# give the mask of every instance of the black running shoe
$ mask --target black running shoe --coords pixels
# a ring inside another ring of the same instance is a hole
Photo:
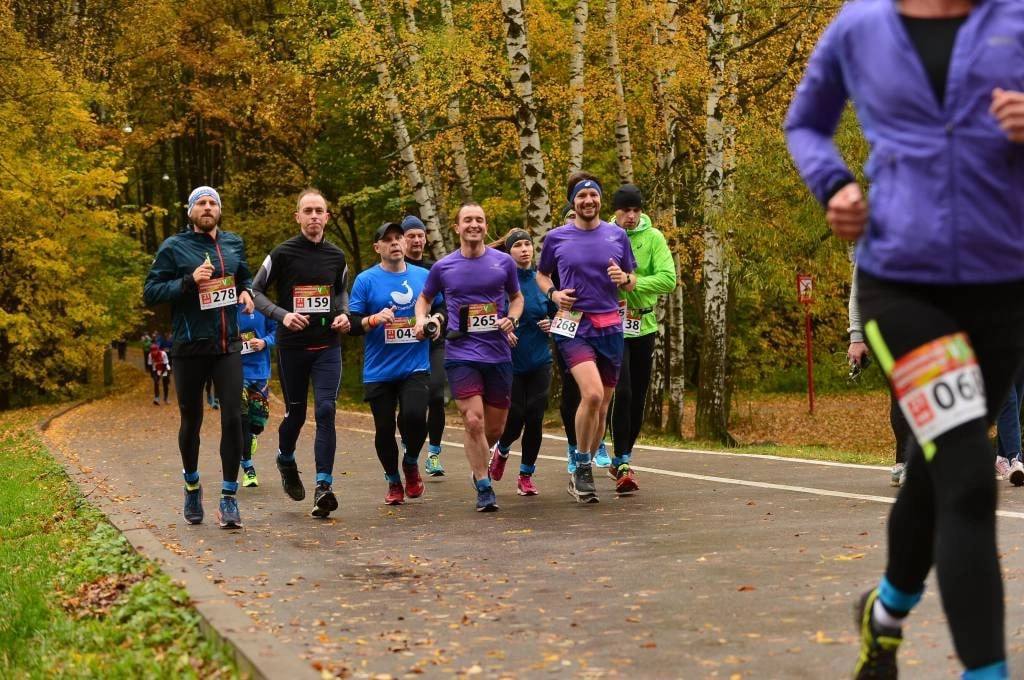
[[[896,653],[902,641],[901,629],[894,629],[881,626],[872,620],[872,611],[878,596],[878,589],[873,589],[863,594],[854,608],[855,622],[860,632],[860,654],[854,673],[855,680],[896,680],[898,676]]]
[[[199,524],[203,521],[204,515],[204,511],[202,505],[202,487],[198,486],[196,489],[192,490],[185,488],[185,496],[183,514],[185,519],[188,524]]]
[[[281,475],[283,489],[290,498],[296,501],[302,501],[305,497],[305,490],[300,478],[296,463],[294,461],[290,463],[284,463],[278,458],[276,462],[279,471]]]
[[[593,477],[592,468],[592,464],[577,463],[575,471],[571,474],[568,489],[568,493],[574,497],[579,503],[595,503],[599,502]]]
[[[317,483],[314,495],[314,507],[310,514],[314,517],[325,518],[333,511],[337,510],[338,506],[338,502],[336,497],[330,484],[322,481]]]

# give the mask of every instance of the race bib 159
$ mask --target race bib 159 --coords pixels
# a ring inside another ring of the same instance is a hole
[[[331,309],[331,285],[298,285],[293,288],[293,311],[297,313],[329,313]]]

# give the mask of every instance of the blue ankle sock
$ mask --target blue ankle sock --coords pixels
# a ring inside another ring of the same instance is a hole
[[[428,447],[428,455],[440,455],[441,451],[441,446],[437,445],[429,444]]]
[[[317,473],[316,477],[316,481],[319,485],[319,483],[324,482],[330,485],[333,483],[333,478],[331,474],[323,473]]]
[[[241,465],[244,470],[249,470],[254,468],[254,464],[252,460],[248,459],[249,460],[242,460]]]
[[[578,464],[582,464],[586,465],[591,463],[591,454],[586,452],[577,452],[579,451],[573,453],[573,461]]]
[[[239,486],[238,482],[233,482],[224,480],[226,481],[222,481],[222,495],[235,495]]]
[[[631,451],[623,454],[622,455],[622,459],[623,463],[628,464],[630,464],[631,460],[631,455],[632,455]]]
[[[923,596],[923,588],[916,593],[908,593],[897,588],[890,583],[884,576],[879,585],[879,593],[878,598],[889,612],[895,616],[904,616],[908,613],[916,606]]]
[[[611,459],[613,468],[616,468],[625,463],[626,459],[624,457],[614,456]]]
[[[198,485],[200,478],[198,471],[187,473],[183,471],[183,475],[186,485]]]
[[[399,474],[395,474],[393,475],[385,473],[385,477],[386,481],[390,484],[401,484],[401,478]]]
[[[964,671],[962,675],[962,680],[1008,680],[1010,677],[1006,661],[1001,661],[983,667]]]
[[[536,469],[536,465],[529,465],[521,464],[519,471],[520,475],[525,475],[530,476],[534,473]]]
[[[410,466],[414,467],[418,466],[418,456],[414,457],[406,453],[403,457],[402,464],[405,466]]]
[[[485,477],[484,479],[474,480],[475,487],[479,491],[484,491],[491,488],[491,481],[489,477]]]
[[[277,455],[278,462],[286,463],[294,463],[295,459],[294,452],[287,454],[282,453],[279,451]]]
[[[502,446],[500,441],[497,446],[499,453],[502,457],[508,457],[511,449],[511,445],[506,446]]]
[[[568,455],[572,456],[573,455],[578,452],[577,451],[577,446],[575,445],[568,445],[567,449]]]

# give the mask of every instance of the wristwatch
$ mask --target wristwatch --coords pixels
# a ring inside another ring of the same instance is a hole
[[[514,317],[507,317],[512,323],[514,329],[518,329],[519,323],[519,319]]]

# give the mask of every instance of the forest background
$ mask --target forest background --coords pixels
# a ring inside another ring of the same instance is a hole
[[[450,224],[460,202],[473,198],[486,208],[492,237],[523,225],[538,239],[559,222],[568,173],[581,167],[602,177],[607,196],[624,180],[639,184],[676,257],[680,286],[657,310],[661,320],[649,430],[682,431],[685,403],[694,402],[696,436],[728,442],[731,397],[740,390],[791,391],[804,389],[803,308],[796,302],[796,273],[814,275],[815,366],[818,389],[846,389],[846,309],[850,272],[847,247],[829,236],[821,210],[800,182],[785,150],[781,122],[810,50],[841,2],[706,0],[190,0],[0,0],[0,343],[0,409],[76,393],[111,340],[169,324],[141,308],[141,283],[156,247],[185,224],[184,204],[192,186],[213,184],[224,199],[223,228],[243,234],[253,269],[276,243],[298,232],[292,216],[296,193],[310,184],[323,190],[335,214],[327,235],[344,249],[354,272],[374,263],[370,234],[382,221],[417,213],[427,225],[431,251],[438,257],[454,247]],[[858,172],[866,151],[853,116],[845,115],[838,137],[839,148]],[[856,389],[879,388],[882,380],[872,371]],[[348,361],[359,361],[360,342],[347,342]]]

